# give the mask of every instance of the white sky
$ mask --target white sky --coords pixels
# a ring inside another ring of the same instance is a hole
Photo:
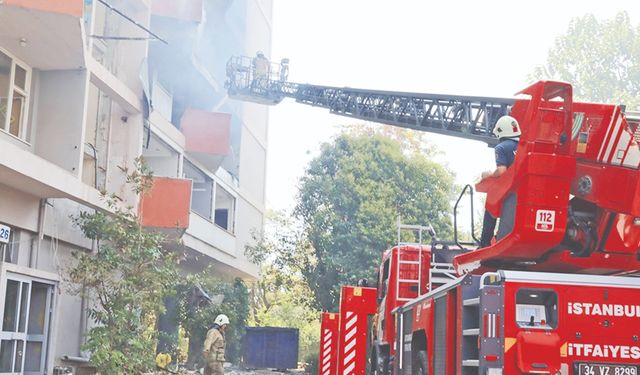
[[[535,66],[544,63],[556,37],[565,33],[571,18],[593,13],[600,19],[613,17],[618,11],[627,10],[634,25],[640,23],[640,1],[601,0],[597,1],[520,1],[466,0],[450,1],[416,0],[274,0],[272,56],[267,56],[277,62],[284,57],[290,58],[290,81],[304,83],[382,90],[488,96],[509,97],[527,85],[527,76]],[[280,210],[293,208],[299,178],[303,175],[307,163],[319,153],[319,145],[338,133],[339,125],[356,123],[357,120],[331,115],[326,110],[295,103],[290,99],[270,109],[267,181],[267,207]],[[443,159],[455,173],[458,184],[472,183],[478,172],[494,168],[493,151],[483,143],[429,134],[429,138],[445,153]]]

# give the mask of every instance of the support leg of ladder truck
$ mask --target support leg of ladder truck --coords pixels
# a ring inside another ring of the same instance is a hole
[[[354,287],[346,286],[341,289],[339,342],[338,355],[337,375],[364,375],[366,371],[367,346],[368,316],[374,314],[376,310],[376,288]]]
[[[318,367],[318,375],[336,375],[337,365],[337,353],[339,337],[339,314],[326,312],[322,314],[321,323],[320,349]]]

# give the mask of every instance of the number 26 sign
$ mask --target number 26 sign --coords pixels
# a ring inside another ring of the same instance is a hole
[[[10,227],[0,224],[0,243],[8,243],[11,231]]]

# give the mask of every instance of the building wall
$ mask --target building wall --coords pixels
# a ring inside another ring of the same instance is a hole
[[[143,156],[158,176],[185,178],[185,164],[192,163],[212,184],[212,214],[207,219],[191,211],[191,224],[185,231],[182,251],[191,255],[183,272],[195,272],[211,265],[224,275],[249,279],[258,277],[258,268],[245,258],[244,250],[262,230],[265,207],[265,170],[267,147],[267,108],[230,101],[224,89],[226,60],[233,55],[271,51],[271,0],[216,1],[212,0],[185,0],[193,5],[182,20],[155,14],[149,6],[164,0],[114,0],[109,2],[140,24],[169,39],[176,38],[167,51],[163,42],[138,40],[100,40],[90,35],[144,38],[150,35],[95,1],[71,0],[64,6],[46,6],[34,1],[13,0],[1,5],[0,24],[0,51],[13,60],[10,73],[22,66],[29,68],[28,108],[20,138],[9,134],[12,123],[0,118],[0,216],[0,224],[10,227],[13,234],[9,244],[0,246],[6,256],[0,263],[0,315],[5,309],[7,293],[14,285],[29,285],[34,297],[46,288],[53,311],[48,326],[49,343],[42,373],[52,373],[54,366],[81,366],[83,362],[63,360],[65,356],[80,358],[82,338],[91,322],[87,320],[85,308],[89,302],[70,292],[73,286],[66,284],[65,273],[73,263],[72,252],[91,252],[94,245],[71,222],[70,217],[83,211],[108,209],[100,197],[100,189],[115,194],[127,205],[137,207],[139,199],[126,187],[123,169],[133,170],[136,157]],[[188,109],[230,114],[231,122],[201,126],[229,126],[229,152],[207,153],[192,152],[181,129],[181,116]],[[154,98],[147,115],[144,97]],[[202,3],[201,17],[193,17],[199,7]],[[191,42],[179,44],[181,36]],[[29,42],[17,43],[24,35]]]

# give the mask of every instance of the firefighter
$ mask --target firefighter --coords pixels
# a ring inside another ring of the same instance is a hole
[[[500,142],[495,148],[496,169],[493,171],[486,171],[482,173],[482,180],[489,178],[495,178],[500,176],[505,173],[507,169],[511,166],[515,158],[517,147],[521,133],[519,124],[517,120],[510,116],[503,116],[497,121],[492,133],[498,138]],[[494,236],[495,228],[497,219],[492,216],[486,209],[483,220],[483,227],[480,242],[480,248],[491,246],[491,241]]]
[[[263,52],[259,51],[256,53],[256,57],[254,57],[253,62],[254,84],[262,87],[266,86],[266,82],[269,77],[269,60],[264,56]]]
[[[208,331],[205,339],[203,352],[206,363],[205,364],[204,375],[223,375],[224,371],[225,353],[225,332],[230,320],[225,314],[220,314],[215,318],[213,327]]]

